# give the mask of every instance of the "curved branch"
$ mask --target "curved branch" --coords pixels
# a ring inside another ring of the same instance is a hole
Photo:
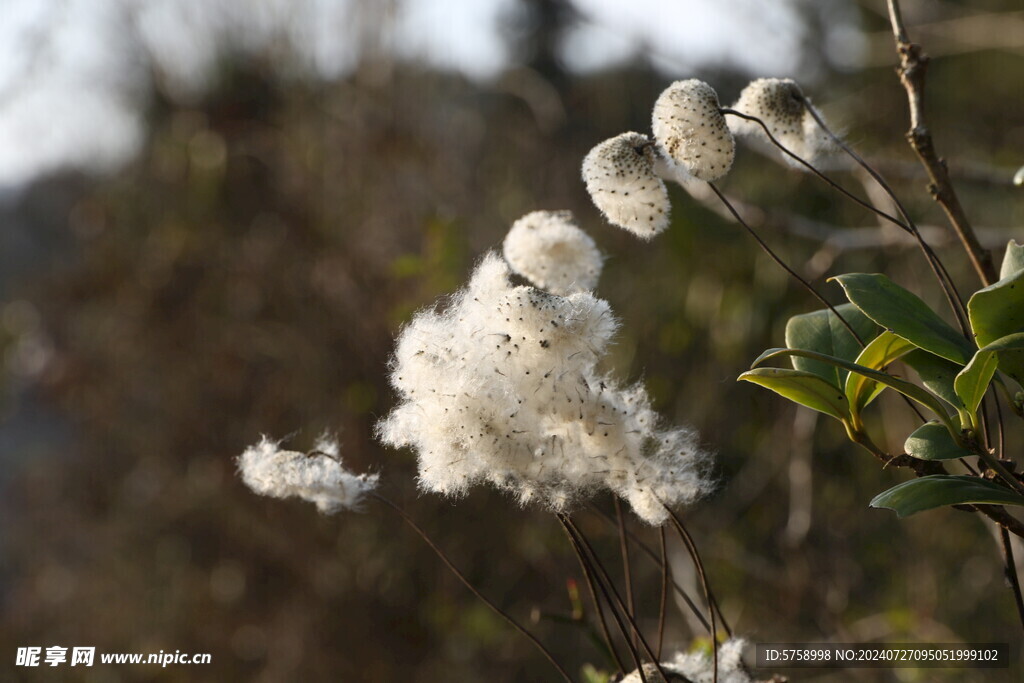
[[[924,85],[929,58],[918,45],[910,42],[902,17],[898,0],[888,0],[888,12],[900,61],[897,73],[907,94],[910,113],[910,128],[907,134],[908,141],[924,166],[929,178],[929,190],[933,198],[940,205],[960,239],[970,259],[982,282],[986,286],[998,280],[990,251],[981,246],[952,185],[945,163],[936,152],[931,134],[925,123],[924,112]]]

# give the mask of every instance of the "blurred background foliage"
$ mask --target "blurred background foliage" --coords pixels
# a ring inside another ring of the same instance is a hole
[[[484,489],[459,502],[417,494],[413,454],[385,451],[373,442],[373,424],[394,402],[384,377],[394,335],[415,310],[458,288],[482,252],[497,247],[512,220],[533,209],[572,209],[609,258],[599,290],[624,322],[609,368],[627,380],[643,379],[667,420],[694,425],[718,458],[719,492],[686,513],[735,630],[755,641],[1019,641],[1019,628],[991,532],[978,518],[946,509],[905,520],[865,506],[873,495],[903,479],[846,442],[840,429],[735,378],[764,347],[781,345],[786,318],[817,307],[737,227],[675,187],[672,228],[648,244],[602,222],[579,181],[578,164],[591,145],[625,130],[648,130],[652,101],[675,78],[703,77],[730,103],[753,73],[722,63],[667,74],[644,50],[617,66],[580,74],[559,57],[566,28],[578,17],[572,5],[552,0],[521,0],[507,19],[507,63],[499,75],[483,81],[366,48],[353,71],[327,80],[287,66],[288,42],[262,50],[221,50],[202,91],[183,96],[154,73],[140,93],[146,126],[134,159],[105,175],[57,169],[7,197],[0,208],[4,244],[0,344],[3,351],[0,497],[0,648],[8,659],[18,645],[94,645],[101,651],[212,652],[209,667],[94,667],[82,680],[198,680],[495,681],[548,680],[551,673],[531,647],[475,602],[412,534],[382,508],[324,518],[307,505],[257,498],[236,480],[232,458],[265,433],[307,448],[322,429],[338,431],[352,469],[381,471],[386,494],[404,503],[481,589],[531,625],[571,669],[602,661],[580,628],[550,618],[571,611],[566,584],[578,569],[554,518]],[[908,4],[912,35],[934,53],[928,92],[930,124],[986,244],[1022,237],[1021,194],[1009,183],[1024,148],[1024,36],[992,49],[964,37],[975,15],[1021,22],[1018,2]],[[764,210],[763,236],[837,303],[843,298],[826,277],[848,271],[883,271],[944,309],[922,258],[861,210],[802,175],[744,148],[723,187],[730,195]],[[905,98],[891,69],[895,61],[880,3],[846,4],[867,44],[861,66],[837,66],[813,30],[805,41],[806,91],[855,146],[887,172],[966,293],[978,286],[905,145]],[[932,669],[795,675],[794,680],[1012,680],[1012,672],[979,676]],[[909,409],[891,398],[874,411],[878,440],[896,451],[914,423]],[[646,627],[656,622],[658,571],[638,558],[637,587]],[[599,517],[583,509],[578,518],[618,572],[617,543]],[[702,632],[678,608],[670,614],[668,644],[685,648]],[[682,584],[694,585],[679,549],[674,562]],[[857,177],[840,169],[835,175],[864,193]],[[1008,441],[1018,450],[1023,431],[1015,424]],[[811,27],[824,19],[800,2]]]

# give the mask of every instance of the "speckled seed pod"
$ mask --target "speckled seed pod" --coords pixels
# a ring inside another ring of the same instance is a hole
[[[711,182],[725,175],[731,167],[734,158],[735,148],[733,137],[721,112],[717,94],[708,84],[695,79],[674,82],[659,97],[654,106],[652,117],[652,128],[655,138],[667,157],[695,178]]]
[[[790,79],[761,78],[749,83],[741,93],[733,109],[762,119],[771,130],[772,134],[778,138],[795,136],[802,137],[803,121],[805,110],[802,92],[797,83]],[[762,130],[757,123],[739,119],[747,126],[751,126],[755,130]]]
[[[596,287],[602,267],[602,257],[593,239],[577,226],[570,211],[534,211],[522,217],[513,224],[503,243],[503,255],[513,270],[541,289],[560,296],[566,296],[575,292],[592,290]]]
[[[815,121],[809,110],[810,106],[797,83],[790,79],[761,78],[752,82],[745,87],[732,109],[761,119],[778,142],[798,156],[813,163],[817,157],[831,149],[832,143]],[[761,140],[770,145],[762,127],[757,122],[729,116],[730,127],[738,135],[743,135],[755,140]],[[789,164],[800,167],[792,158],[776,150]]]
[[[655,151],[649,138],[641,133],[628,132],[602,142],[588,153],[582,164],[582,176],[592,200],[610,223],[623,228],[645,239],[650,239],[668,226],[670,206],[667,191],[663,182],[654,172]]]

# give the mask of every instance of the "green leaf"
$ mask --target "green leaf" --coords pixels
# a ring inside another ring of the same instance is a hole
[[[959,431],[949,418],[938,399],[920,387],[882,372],[871,369],[845,360],[827,356],[811,351],[792,349],[769,349],[761,354],[754,362],[752,366],[756,366],[769,359],[785,356],[800,356],[812,358],[829,364],[836,365],[845,369],[865,376],[896,390],[923,405],[934,412],[947,426],[951,433],[956,435]]]
[[[985,352],[992,352],[998,355],[1007,352],[1024,348],[1024,331],[1020,331],[1003,337],[989,343],[979,350]]]
[[[1020,271],[1000,281],[975,293],[968,302],[968,315],[978,346],[983,347],[1011,334],[1024,331],[1024,271]],[[1012,350],[999,355],[998,368],[1012,377],[1020,383],[1024,384],[1024,350]]]
[[[994,341],[978,351],[972,360],[957,376],[954,383],[956,394],[963,402],[965,411],[971,414],[972,420],[996,371],[999,357],[1004,353],[1012,353],[1020,349],[1024,349],[1024,333],[1016,333]]]
[[[875,370],[881,370],[916,347],[905,339],[885,330],[865,347],[855,361],[859,365]],[[845,392],[852,412],[856,413],[871,402],[886,386],[859,374],[850,373],[846,380]]]
[[[765,387],[792,401],[844,421],[850,416],[845,396],[835,387],[815,373],[779,368],[758,368],[741,374],[738,380],[751,382]]]
[[[918,297],[881,274],[852,273],[834,277],[844,289],[849,300],[876,323],[920,348],[964,366],[973,355],[975,349],[967,340],[934,312]]]
[[[943,460],[960,458],[972,455],[970,451],[960,446],[954,441],[947,428],[937,421],[931,421],[921,426],[910,435],[904,445],[905,452],[913,457],[926,460]]]
[[[791,317],[786,325],[785,342],[787,347],[814,351],[830,356],[851,360],[857,358],[862,346],[831,310],[825,309]],[[837,387],[843,387],[848,372],[840,368],[805,358],[797,357],[792,360],[795,369],[816,374]],[[877,332],[877,326],[852,304],[836,305],[837,312],[857,333],[863,342],[867,343]]]
[[[963,409],[971,416],[972,422],[980,404],[997,369],[998,359],[994,352],[979,350],[971,361],[955,378],[954,385],[956,394],[961,401]]]
[[[1024,245],[1017,244],[1016,241],[1011,239],[1008,243],[1001,267],[1000,276],[1000,280],[1005,279],[1019,272],[1024,271]]]
[[[962,403],[955,393],[954,384],[955,378],[961,367],[949,361],[922,350],[916,350],[904,356],[903,361],[917,372],[926,388],[944,400],[953,407],[959,410]]]
[[[892,509],[902,518],[922,511],[949,505],[964,504],[985,504],[1024,505],[1024,496],[1021,496],[994,482],[976,477],[961,475],[930,475],[902,483],[876,496],[870,503],[871,507]]]

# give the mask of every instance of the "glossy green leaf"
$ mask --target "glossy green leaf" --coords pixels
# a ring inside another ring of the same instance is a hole
[[[1020,271],[998,282],[975,293],[968,302],[968,313],[972,329],[979,347],[984,347],[1002,338],[1018,332],[1024,332],[1024,271]],[[998,368],[1020,383],[1024,383],[1024,350],[1011,350],[999,354]]]
[[[1010,240],[1007,245],[1006,251],[1002,262],[1000,274],[1000,280],[1005,279],[1024,270],[1024,245],[1020,245],[1014,240]]]
[[[960,400],[965,411],[973,416],[977,411],[997,368],[998,358],[994,352],[988,352],[979,350],[968,364],[956,377],[954,381],[954,388],[957,396]]]
[[[849,371],[857,373],[896,390],[926,407],[937,415],[952,433],[958,433],[958,428],[952,423],[938,399],[920,387],[904,380],[899,379],[885,373],[865,367],[849,361],[827,356],[811,351],[792,349],[770,349],[762,353],[753,363],[754,367],[769,359],[787,356],[803,356],[841,367]]]
[[[751,382],[765,387],[790,400],[843,421],[849,417],[849,411],[845,396],[841,391],[815,373],[779,368],[758,368],[744,373],[739,376],[738,380]]]
[[[875,370],[881,370],[894,361],[916,348],[913,344],[890,332],[884,331],[868,344],[854,361],[859,365]],[[852,411],[856,413],[871,402],[886,386],[858,373],[850,373],[846,380],[845,392]]]
[[[1024,496],[1021,496],[994,482],[972,476],[930,475],[902,483],[876,496],[870,503],[871,507],[892,509],[902,518],[922,511],[950,505],[963,504],[981,504],[1024,505]]]
[[[961,369],[961,367],[949,361],[922,350],[916,350],[907,354],[902,360],[919,374],[922,382],[928,390],[941,398],[953,407],[959,409],[961,402],[955,393],[954,384],[955,378]]]
[[[995,374],[999,357],[1005,353],[1014,353],[1024,348],[1024,333],[1016,333],[994,341],[978,351],[973,359],[956,377],[954,384],[957,395],[963,402],[964,410],[973,415],[977,409]]]
[[[842,285],[849,300],[877,324],[923,349],[939,356],[963,365],[973,356],[974,348],[967,340],[934,312],[918,297],[881,274],[851,273],[833,278]]]
[[[944,460],[960,458],[970,456],[971,452],[956,443],[945,426],[938,421],[931,421],[921,426],[910,435],[904,445],[905,452],[913,457],[928,460]]]
[[[830,309],[824,309],[791,317],[786,326],[785,337],[786,347],[808,350],[848,360],[855,360],[863,347]],[[879,332],[877,326],[852,304],[842,304],[835,307],[840,316],[853,328],[865,344]],[[843,387],[848,371],[807,358],[797,357],[792,360],[795,369],[816,374],[837,387]]]

